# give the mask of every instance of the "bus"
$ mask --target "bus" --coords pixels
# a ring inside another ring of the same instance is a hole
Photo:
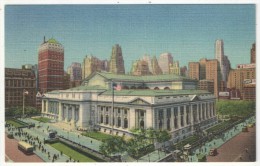
[[[31,145],[23,141],[19,141],[18,144],[18,149],[22,151],[26,154],[32,154],[34,149],[35,148]]]

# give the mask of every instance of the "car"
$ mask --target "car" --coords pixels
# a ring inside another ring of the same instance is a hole
[[[211,150],[210,148],[209,155],[212,156],[216,156],[217,154],[218,153],[216,148],[212,148]]]

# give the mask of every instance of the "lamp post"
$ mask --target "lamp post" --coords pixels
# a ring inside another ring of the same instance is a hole
[[[25,104],[25,94],[28,95],[28,90],[27,92],[24,88],[23,93],[23,116],[24,118],[24,114]]]

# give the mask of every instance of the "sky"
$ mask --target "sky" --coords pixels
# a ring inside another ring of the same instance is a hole
[[[256,40],[256,6],[244,4],[240,5],[236,4],[232,5],[168,5],[108,5],[5,5],[5,67],[16,68],[20,68],[24,64],[38,64],[38,49],[43,40],[44,36],[48,39],[53,37],[63,45],[65,50],[65,57],[64,70],[73,62],[83,62],[84,57],[91,54],[101,59],[110,59],[113,44],[119,44],[122,49],[126,71],[130,71],[132,62],[140,58],[146,54],[158,57],[161,53],[170,52],[173,56],[174,61],[179,61],[181,66],[188,65],[188,62],[194,61],[198,61],[202,58],[214,59],[214,44],[217,39],[223,39],[224,43],[224,52],[228,57],[233,68],[238,64],[245,64],[250,63],[250,50],[253,44]]]

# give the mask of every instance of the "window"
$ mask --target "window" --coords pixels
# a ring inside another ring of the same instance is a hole
[[[118,117],[118,127],[121,127],[121,119],[122,118]]]
[[[174,107],[174,115],[175,117],[178,116],[178,107]]]
[[[162,130],[162,120],[159,120],[159,130]]]
[[[124,128],[128,128],[128,119],[126,117],[124,120]]]
[[[120,112],[120,108],[118,108],[118,114],[120,114],[121,110]]]
[[[125,109],[124,112],[124,114],[127,114],[127,109]]]

